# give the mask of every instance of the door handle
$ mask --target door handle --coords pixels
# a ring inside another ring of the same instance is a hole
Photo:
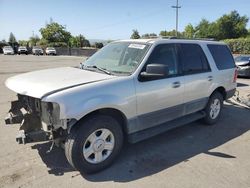
[[[212,81],[213,80],[213,76],[208,76],[208,81]]]
[[[178,81],[174,82],[173,81],[172,86],[173,88],[177,88],[181,86],[181,83]]]

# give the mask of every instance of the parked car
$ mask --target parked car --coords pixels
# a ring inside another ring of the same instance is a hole
[[[18,54],[21,55],[19,54],[24,54],[28,55],[28,51],[26,47],[24,46],[20,46],[18,49]]]
[[[242,55],[235,57],[235,60],[238,71],[238,76],[243,76],[250,77],[250,55]]]
[[[34,46],[32,49],[32,54],[35,55],[43,55],[43,53],[44,53],[42,48],[37,46]]]
[[[9,115],[5,120],[6,124],[21,123],[20,131],[16,139],[20,143],[25,143],[51,139],[58,146],[62,146],[65,150],[65,154],[71,166],[84,173],[91,173],[99,171],[110,165],[117,157],[121,150],[125,139],[130,143],[134,143],[174,128],[178,127],[201,118],[205,124],[212,125],[218,121],[221,115],[223,101],[233,96],[236,86],[237,72],[233,57],[227,45],[223,43],[213,41],[166,39],[146,39],[144,40],[125,40],[113,42],[107,45],[92,56],[78,68],[72,67],[66,67],[43,70],[22,74],[9,78],[5,83],[7,87],[17,93],[18,99],[12,102]]]
[[[57,53],[56,54],[56,49],[52,47],[47,47],[45,51],[46,53],[46,55],[56,55]]]
[[[14,55],[14,51],[12,47],[10,46],[4,46],[3,49],[3,54],[6,55]]]

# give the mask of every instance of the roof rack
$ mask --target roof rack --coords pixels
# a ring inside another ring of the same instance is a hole
[[[213,38],[181,38],[174,36],[160,36],[161,38],[166,39],[175,39],[179,40],[177,39],[182,40],[196,40],[211,41],[217,41]]]
[[[161,36],[151,36],[144,38],[141,39],[168,39],[183,40],[195,40],[210,41],[217,41],[213,38],[181,38],[174,36],[163,36],[159,35]]]
[[[177,38],[175,39],[188,40],[196,40],[209,41],[217,41],[213,38]]]

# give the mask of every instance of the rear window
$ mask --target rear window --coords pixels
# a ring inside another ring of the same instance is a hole
[[[219,70],[230,69],[235,67],[235,63],[232,55],[229,49],[226,45],[220,45],[211,44],[207,45],[212,55],[217,67]]]

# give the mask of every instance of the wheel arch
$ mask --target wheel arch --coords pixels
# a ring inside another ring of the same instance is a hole
[[[107,115],[112,117],[116,120],[118,121],[121,126],[122,130],[124,134],[124,136],[126,136],[128,132],[127,125],[128,123],[127,118],[124,113],[117,109],[113,108],[101,108],[90,112],[85,115],[80,119],[73,125],[70,128],[69,133],[72,128],[77,128],[79,126],[79,122],[82,122],[89,118],[90,118],[97,115]]]
[[[212,96],[215,92],[219,92],[222,96],[224,101],[225,99],[226,101],[227,92],[226,94],[226,90],[223,86],[219,86],[221,87],[218,87],[214,90],[210,96]]]

